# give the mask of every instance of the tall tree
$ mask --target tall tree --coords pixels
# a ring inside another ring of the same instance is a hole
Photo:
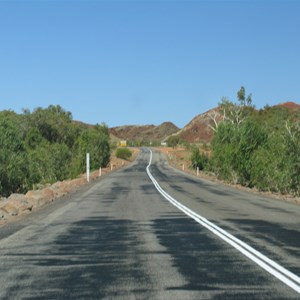
[[[252,106],[252,94],[249,94],[246,98],[246,91],[244,87],[245,86],[241,86],[240,90],[237,93],[237,98],[241,106],[250,106],[248,107]]]

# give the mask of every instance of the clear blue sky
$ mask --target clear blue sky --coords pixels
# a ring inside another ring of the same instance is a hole
[[[51,104],[58,104],[72,113],[74,119],[93,124],[104,122],[110,127],[128,124],[159,124],[165,121],[171,121],[181,128],[196,115],[216,106],[223,95],[235,101],[237,90],[243,85],[248,93],[253,93],[253,103],[259,108],[288,101],[300,102],[300,2],[287,0],[277,1],[244,0],[240,1],[99,1],[93,0],[29,1],[0,1],[0,110],[11,109],[19,113],[25,108],[46,107]]]

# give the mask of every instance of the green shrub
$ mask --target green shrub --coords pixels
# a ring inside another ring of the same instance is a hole
[[[225,180],[251,187],[255,187],[260,190],[300,195],[300,113],[289,111],[285,108],[274,107],[258,111],[248,109],[245,114],[245,108],[231,104],[231,110],[226,110],[226,117],[218,126],[212,142],[212,155],[207,168],[209,168],[219,177]]]
[[[0,195],[8,196],[14,192],[22,192],[26,191],[26,179],[28,176],[28,159],[27,155],[18,124],[11,119],[9,115],[5,115],[0,117],[0,146],[1,144],[0,153]]]
[[[86,153],[90,153],[91,160],[90,164],[91,170],[96,169],[100,167],[105,167],[108,165],[110,158],[110,146],[108,133],[106,131],[106,127],[98,125],[94,128],[90,128],[83,130],[79,137],[77,141],[79,145],[77,151],[78,158],[80,161],[80,172],[83,172],[85,169],[85,161]]]
[[[195,147],[192,151],[191,159],[192,165],[193,168],[195,169],[199,168],[199,170],[203,170],[206,166],[208,162],[208,157],[205,155],[200,153],[200,152],[199,148]]]
[[[172,147],[174,148],[182,142],[181,138],[178,136],[171,136],[167,139],[167,143],[168,147]]]
[[[119,148],[117,149],[115,154],[117,158],[125,159],[126,160],[130,158],[132,156],[132,152],[127,148]]]

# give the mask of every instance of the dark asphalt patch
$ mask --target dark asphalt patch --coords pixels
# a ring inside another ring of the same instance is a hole
[[[283,226],[275,222],[268,222],[263,220],[237,219],[227,219],[227,221],[237,224],[240,229],[246,230],[251,233],[251,235],[261,240],[267,241],[270,244],[281,248],[285,251],[290,255],[299,256],[300,254],[300,231],[295,229],[287,229]],[[270,252],[266,253],[268,251],[265,249],[261,249],[271,258],[280,263],[284,265],[284,261],[281,262],[281,257],[274,257],[274,253]],[[289,266],[288,269],[296,274],[300,274],[300,268],[295,266]],[[258,244],[253,246],[259,250]]]
[[[270,294],[270,290],[267,288],[269,279],[260,272],[253,274],[253,268],[250,263],[241,255],[232,255],[233,250],[216,239],[209,237],[206,230],[190,219],[183,217],[181,218],[167,218],[154,220],[153,224],[153,228],[161,244],[166,247],[168,252],[174,258],[174,265],[184,277],[188,280],[188,284],[182,287],[177,287],[180,289],[215,292],[215,295],[211,298],[218,299],[276,299]]]
[[[120,297],[123,291],[117,288],[119,282],[134,281],[148,281],[147,275],[143,271],[141,267],[141,263],[137,258],[135,251],[135,247],[138,243],[136,235],[139,229],[137,224],[133,222],[125,220],[116,220],[104,218],[91,218],[86,220],[74,223],[70,230],[59,236],[55,241],[50,253],[45,253],[40,255],[26,256],[25,259],[32,264],[43,268],[47,273],[48,282],[44,283],[45,289],[41,290],[42,283],[37,281],[31,291],[38,290],[38,295],[29,297],[31,299],[96,299]],[[140,290],[132,293],[146,293],[146,291]],[[115,285],[116,287],[115,292],[110,289]],[[132,260],[127,259],[132,256]]]

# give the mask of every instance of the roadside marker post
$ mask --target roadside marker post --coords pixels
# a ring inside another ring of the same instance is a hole
[[[86,155],[86,168],[87,180],[89,183],[90,179],[90,155],[88,152]]]

